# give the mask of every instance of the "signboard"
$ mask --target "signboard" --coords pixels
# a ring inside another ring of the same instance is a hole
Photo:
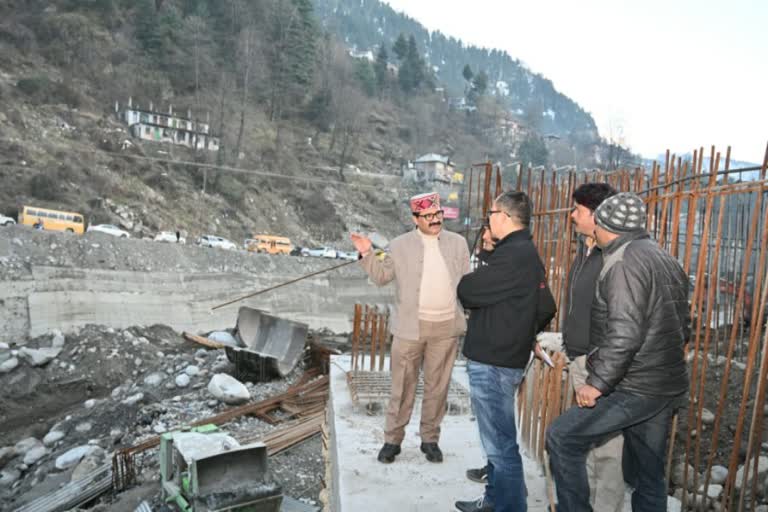
[[[444,218],[447,219],[458,219],[459,217],[459,208],[453,207],[443,207],[444,213]]]
[[[458,201],[459,197],[458,192],[454,192],[456,191],[452,192],[448,195],[448,200],[451,201]]]
[[[464,176],[462,173],[458,172],[454,172],[452,178],[452,183],[463,183],[464,181]]]

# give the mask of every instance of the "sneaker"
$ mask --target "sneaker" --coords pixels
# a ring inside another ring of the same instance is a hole
[[[379,462],[386,463],[391,463],[395,461],[395,456],[401,453],[400,445],[395,444],[385,443],[381,449],[379,453],[377,458]]]
[[[494,510],[493,505],[485,503],[485,496],[481,496],[475,500],[465,501],[459,501],[455,502],[455,506],[459,511],[464,512],[493,512]]]
[[[422,443],[420,448],[422,452],[426,455],[426,459],[430,462],[439,463],[443,462],[443,455],[437,443],[435,441],[430,443]]]
[[[481,467],[483,468],[467,469],[466,474],[467,478],[472,481],[483,484],[487,484],[488,480],[487,466]]]

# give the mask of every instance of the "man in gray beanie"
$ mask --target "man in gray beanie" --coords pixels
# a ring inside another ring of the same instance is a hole
[[[689,337],[688,280],[679,262],[658,246],[644,228],[647,220],[643,200],[633,193],[620,193],[606,199],[595,211],[595,239],[603,251],[604,263],[599,275],[591,310],[590,346],[587,358],[588,377],[585,385],[575,390],[577,405],[558,417],[548,429],[546,441],[557,489],[558,512],[592,511],[585,460],[590,448],[622,431],[624,437],[624,467],[629,468],[635,490],[632,496],[633,512],[666,511],[665,459],[670,422],[676,408],[683,404],[689,387],[683,348]]]

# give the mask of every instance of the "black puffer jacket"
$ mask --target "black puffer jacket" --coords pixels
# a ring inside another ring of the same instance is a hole
[[[689,382],[684,356],[684,345],[689,338],[688,279],[679,263],[653,241],[645,231],[622,235],[603,250],[604,265],[599,277],[591,315],[591,345],[588,360],[589,375],[587,382],[606,394],[616,390],[643,395],[672,397],[687,392]]]

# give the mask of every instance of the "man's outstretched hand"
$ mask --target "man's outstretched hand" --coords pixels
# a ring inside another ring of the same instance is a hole
[[[366,256],[372,249],[372,243],[370,239],[358,233],[351,233],[350,237],[356,249],[362,256]]]

